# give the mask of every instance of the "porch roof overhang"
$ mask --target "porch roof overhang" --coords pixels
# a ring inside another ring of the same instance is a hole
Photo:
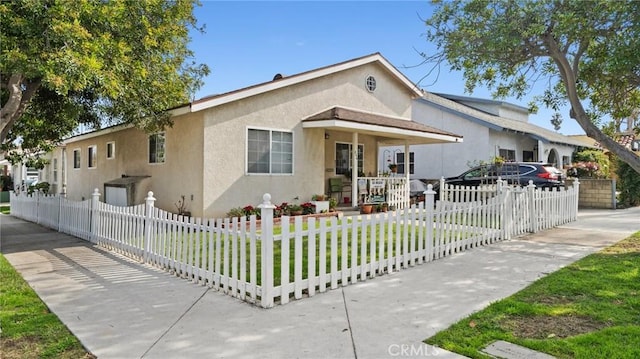
[[[375,136],[381,145],[402,145],[406,143],[412,145],[423,144],[452,143],[463,142],[462,136],[421,124],[405,118],[396,118],[374,113],[370,113],[341,107],[335,107],[311,116],[302,121],[303,128],[321,128],[340,131],[353,132]]]

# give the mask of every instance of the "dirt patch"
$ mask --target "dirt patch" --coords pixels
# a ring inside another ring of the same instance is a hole
[[[0,348],[2,348],[0,358],[5,359],[11,359],[34,358],[41,356],[42,344],[42,340],[37,336],[25,336],[18,338],[0,338]],[[81,350],[74,349],[57,354],[59,358],[69,358],[92,359],[97,359],[96,355]]]
[[[601,253],[610,254],[617,254],[636,253],[640,253],[640,237],[632,237],[632,238],[619,242],[615,245],[604,249]]]
[[[575,298],[569,298],[565,296],[557,296],[546,295],[538,297],[530,298],[523,300],[530,303],[552,305],[564,305],[572,303],[576,301]]]
[[[502,321],[502,325],[512,331],[514,335],[521,338],[542,339],[554,337],[564,338],[599,330],[608,326],[608,324],[593,319],[585,316],[563,315],[561,316],[544,316],[522,317],[510,317]]]

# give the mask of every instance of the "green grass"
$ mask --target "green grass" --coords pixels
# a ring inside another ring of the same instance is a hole
[[[623,241],[606,249],[588,256],[535,282],[528,287],[508,298],[498,301],[430,338],[424,342],[473,358],[489,358],[479,351],[496,340],[503,340],[522,345],[561,358],[640,358],[640,231]]]
[[[10,214],[10,206],[0,206],[0,213],[3,214]]]
[[[2,331],[0,337],[0,347],[1,357],[6,359],[15,358],[96,358],[86,351],[78,340],[57,317],[55,314],[51,313],[36,294],[8,262],[4,256],[0,254],[0,324]]]

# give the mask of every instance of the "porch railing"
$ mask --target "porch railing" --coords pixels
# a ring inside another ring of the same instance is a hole
[[[408,180],[404,177],[362,177],[358,179],[358,194],[360,203],[387,203],[392,208],[401,209],[410,207],[410,194]]]

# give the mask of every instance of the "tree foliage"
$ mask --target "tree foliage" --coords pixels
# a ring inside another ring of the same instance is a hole
[[[147,0],[141,1],[119,0],[102,1],[88,0],[17,0],[0,3],[0,84],[2,107],[0,111],[0,141],[6,150],[19,137],[25,150],[46,151],[49,146],[70,133],[79,124],[89,124],[96,128],[104,124],[129,123],[147,130],[157,129],[171,124],[167,109],[189,102],[190,97],[201,85],[201,78],[208,73],[208,67],[193,62],[193,53],[188,47],[190,29],[198,27],[192,11],[198,0]]]
[[[426,57],[435,60],[446,59],[452,69],[462,71],[466,81],[466,90],[470,92],[477,86],[485,86],[492,89],[495,97],[513,96],[520,98],[529,91],[536,81],[546,81],[548,89],[537,98],[547,106],[558,110],[561,104],[568,102],[571,106],[570,117],[576,120],[585,132],[640,173],[640,158],[603,133],[597,126],[596,120],[606,113],[616,120],[629,116],[640,106],[640,1],[621,1],[595,0],[587,2],[576,0],[548,0],[526,1],[491,0],[454,0],[438,2],[433,15],[427,22],[428,29],[427,38],[436,44],[441,53]]]

